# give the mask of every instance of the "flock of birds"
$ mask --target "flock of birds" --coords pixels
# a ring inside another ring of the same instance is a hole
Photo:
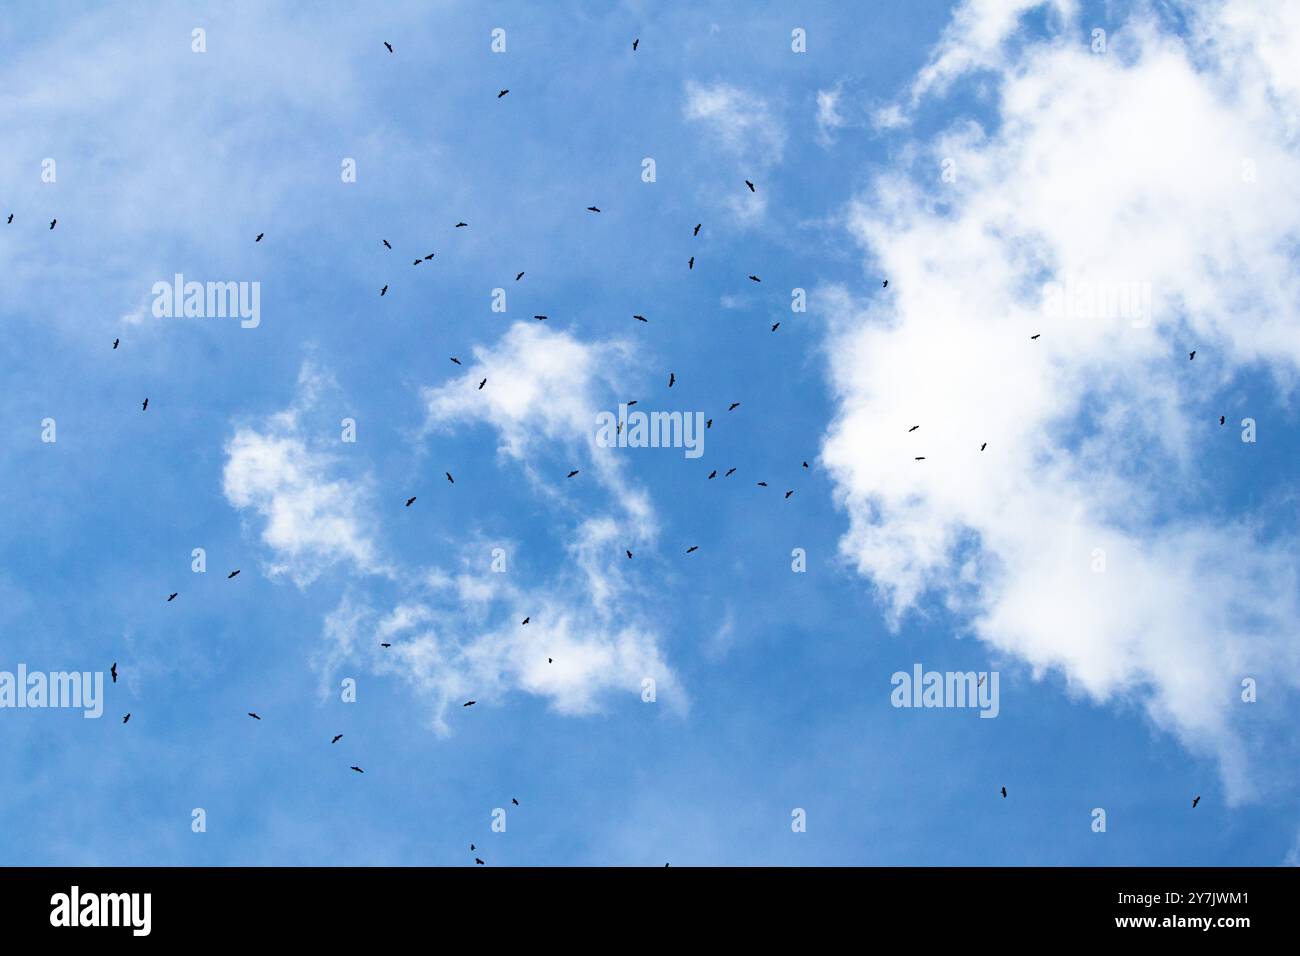
[[[435,258],[436,253],[431,252],[413,259],[413,265],[418,266]],[[110,672],[113,684],[117,682],[118,675],[117,662],[113,662]],[[752,193],[756,193],[755,182],[744,178],[744,186]],[[675,373],[670,371],[667,386],[671,388],[678,382]],[[631,318],[642,323],[650,322],[646,316],[636,313]],[[405,500],[405,507],[410,508],[417,500],[417,496],[413,495]],[[692,229],[692,236],[698,236],[704,223],[697,223]],[[599,214],[602,210],[594,204],[586,207],[588,212]],[[458,229],[469,228],[466,221],[457,221],[453,228]],[[731,412],[740,407],[741,402],[731,402],[726,411]],[[149,409],[149,397],[144,397],[141,407],[142,412]],[[687,260],[688,270],[693,270],[696,257],[692,256]],[[699,550],[698,544],[686,548],[686,554],[692,554]],[[165,602],[172,602],[179,596],[179,592],[171,592]],[[751,273],[747,279],[761,284],[761,277]],[[579,475],[579,469],[573,469],[565,476],[570,479]],[[498,100],[510,93],[509,89],[501,89],[497,95]],[[735,473],[737,469],[733,466],[723,474],[724,479]],[[227,581],[240,574],[239,568],[227,574]],[[365,772],[360,766],[353,765],[349,768],[360,775]],[[384,284],[378,294],[385,297],[390,285]],[[253,242],[260,243],[266,235],[259,231]],[[483,390],[488,381],[485,377],[477,385],[478,390]],[[454,484],[454,478],[450,472],[444,472],[447,482]],[[111,348],[117,351],[121,339],[115,337]],[[336,734],[330,744],[336,744],[343,738],[343,734]],[[468,700],[461,707],[467,708],[477,704],[476,700]],[[394,249],[387,239],[381,239],[383,246],[390,250]],[[261,721],[261,717],[255,712],[247,712],[250,718]],[[520,271],[515,276],[516,283],[524,278],[525,271]],[[538,314],[533,317],[540,321],[547,321],[548,315]],[[462,365],[461,359],[453,356],[449,360],[458,366]],[[49,222],[49,230],[53,230],[58,222],[56,217]],[[384,45],[390,54],[394,52],[392,45],[385,40]],[[1201,798],[1198,794],[1192,802],[1193,809],[1199,804]],[[794,489],[786,490],[784,497],[788,500],[794,493]],[[475,865],[485,865],[485,860],[475,856]],[[638,50],[639,42],[638,38],[631,43],[633,51]],[[128,723],[132,715],[128,712],[122,719],[123,724]],[[10,212],[5,223],[12,224],[15,216]],[[916,432],[921,426],[917,424],[908,429],[908,433]],[[1007,790],[1004,785],[1000,790],[1002,798],[1007,798]],[[1197,353],[1194,349],[1188,355],[1189,361],[1194,360]],[[716,468],[708,476],[707,480],[713,480],[717,475]],[[882,289],[889,289],[889,279],[882,281]],[[706,428],[712,429],[714,419],[706,420]],[[767,481],[757,481],[757,486],[767,488]],[[625,550],[626,558],[633,559],[633,551]],[[781,323],[777,322],[770,327],[776,333]],[[1041,332],[1030,336],[1030,340],[1039,340]],[[524,618],[520,625],[528,625],[531,616]],[[808,461],[801,461],[802,469],[809,469]],[[926,456],[914,456],[916,461],[926,461]],[[382,648],[390,648],[392,643],[380,642]],[[1220,415],[1219,424],[1224,425],[1227,417]],[[630,407],[637,404],[636,399],[625,403]],[[980,445],[981,452],[987,448],[987,441]],[[511,798],[513,805],[519,806],[518,799]],[[476,847],[471,842],[470,851],[475,851]],[[547,657],[548,663],[553,663],[553,658]],[[621,432],[621,421],[617,426]]]

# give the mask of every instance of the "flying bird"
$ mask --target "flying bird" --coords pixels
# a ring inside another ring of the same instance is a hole
[[[986,442],[981,445],[980,451],[984,451],[987,446],[987,442]]]
[[[675,373],[670,372],[670,376],[668,384],[668,387],[672,387],[675,382]]]
[[[516,806],[520,805],[519,804],[518,800],[514,798],[512,798],[512,804]]]
[[[527,625],[530,621],[530,616],[524,619],[521,623],[521,625]]]
[[[763,481],[759,481],[758,483],[757,481],[757,486],[764,487],[768,487],[768,486],[767,482]]]
[[[394,51],[390,43],[384,40],[384,44],[390,54]]]
[[[261,720],[260,716],[253,712],[249,712],[247,715],[257,720]]]
[[[915,425],[908,429],[909,433],[913,432],[918,429],[919,429],[920,425]]]
[[[505,96],[509,91],[508,89],[502,89],[498,94],[497,98],[501,98]]]
[[[149,399],[147,398],[143,401],[142,406],[142,411],[147,410]]]
[[[745,185],[749,188],[751,192],[755,192],[755,188],[753,183],[749,180],[745,180]]]
[[[729,476],[734,473],[737,469],[733,467],[724,474],[724,478]]]
[[[688,269],[693,271],[694,258],[693,256],[688,259]]]
[[[702,223],[695,225],[693,232],[693,235],[697,236],[702,226]]]
[[[1031,340],[1036,340],[1040,337],[1041,333],[1039,333],[1031,336]]]
[[[354,765],[349,768],[354,771],[360,773],[365,773],[360,767]]]
[[[717,472],[716,469],[712,471],[708,477],[708,480],[711,480],[716,477]]]
[[[639,43],[639,38],[635,38],[633,42],[632,47],[633,51],[637,50]]]
[[[387,248],[391,250],[392,247],[386,239],[382,239],[384,240],[381,240],[385,246]]]
[[[729,405],[728,411],[734,410],[736,408],[742,403],[736,402]]]
[[[525,272],[521,271],[516,275],[515,280],[515,281],[519,281],[525,274]]]
[[[923,456],[918,456],[913,460],[920,461],[925,460],[927,459]]]
[[[117,680],[117,666],[115,661],[110,668],[111,679],[114,684]]]
[[[449,472],[445,472],[446,477],[449,482],[454,484],[454,479]]]
[[[413,261],[413,265],[418,266],[423,260],[418,258],[417,259]]]
[[[761,279],[757,276],[752,274],[747,277],[752,281],[757,282],[761,282]]]
[[[487,379],[486,377],[478,384],[478,390],[482,390],[486,383]]]
[[[706,422],[706,429],[711,429],[711,428],[713,421],[712,419],[708,419]]]
[[[771,326],[771,332],[775,332],[779,327],[781,323],[779,321]]]
[[[470,700],[463,704],[463,707],[468,707],[473,705],[477,702],[473,700]]]
[[[648,319],[641,315],[634,314],[633,318],[640,321],[648,323]]]
[[[255,242],[260,242],[264,236],[264,233],[258,233],[260,234],[256,237]]]
[[[115,350],[117,349],[120,342],[120,338],[115,338],[112,348]]]
[[[586,208],[588,209],[586,210],[594,212],[599,213],[602,211],[599,208],[593,205]]]
[[[698,550],[698,546],[693,546],[689,548],[688,548],[686,553],[688,554],[692,553],[697,550]]]
[[[7,222],[8,223],[12,223],[14,216],[11,212],[8,217]]]
[[[342,739],[343,735],[339,733],[339,735],[334,736],[331,742],[333,744],[337,743],[338,740]]]
[[[53,230],[54,229],[57,222],[57,219],[53,219],[50,224],[49,230]]]
[[[1004,785],[1001,789],[1001,794],[1004,799],[1007,795],[1007,791]]]
[[[566,477],[571,478],[579,474],[579,470],[571,470]]]
[[[236,569],[228,574],[228,580],[232,579],[240,573],[240,569]]]
[[[462,365],[461,361],[455,357],[450,357],[450,361],[458,365]]]
[[[468,223],[461,221],[454,226],[457,228],[467,227]]]
[[[381,642],[380,646],[387,648],[392,646],[391,643],[387,643]]]
[[[382,298],[386,293],[388,288],[386,284],[381,290],[380,294]]]
[[[173,600],[178,596],[178,592],[174,592],[167,597],[167,602],[171,602]]]
[[[1194,799],[1192,806],[1194,808],[1197,806],[1201,798],[1198,794]]]
[[[409,508],[416,500],[416,498],[414,495],[405,501],[405,506]]]
[[[125,715],[122,722],[125,724],[130,721],[129,720],[132,714],[128,713],[129,714]]]
[[[633,555],[631,551],[630,550],[626,550],[626,554],[628,558],[628,559],[632,559]]]
[[[788,490],[785,494],[785,499],[787,499],[793,494],[793,490]]]
[[[1196,353],[1195,349],[1189,353],[1189,360],[1194,360],[1194,358]]]
[[[485,862],[479,858],[475,857],[475,863],[478,865],[485,865]]]
[[[1225,424],[1225,418],[1224,416],[1220,416],[1219,423],[1221,425]]]
[[[533,315],[536,320],[544,321],[548,319],[548,316],[544,315]]]

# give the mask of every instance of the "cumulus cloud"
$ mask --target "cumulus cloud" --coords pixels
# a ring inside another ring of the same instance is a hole
[[[319,370],[307,362],[301,370],[295,404],[258,425],[239,428],[227,444],[222,487],[227,500],[236,508],[253,510],[262,521],[261,540],[273,553],[270,574],[290,576],[299,586],[307,586],[328,568],[343,561],[364,572],[382,572],[365,509],[366,483],[337,476],[337,459],[310,439],[300,420],[314,406],[321,389],[331,384]]]
[[[1293,264],[1298,234],[1291,211],[1300,199],[1300,153],[1288,134],[1300,113],[1284,53],[1300,36],[1300,25],[1262,12],[1258,21],[1215,6],[1197,13],[1201,36],[1220,15],[1235,42],[1189,48],[1140,16],[1111,34],[1110,54],[1092,54],[1070,3],[1046,3],[1061,26],[1044,40],[1005,44],[1032,3],[974,0],[961,6],[933,59],[912,85],[915,96],[940,92],[973,70],[991,71],[999,87],[995,128],[959,121],[928,143],[913,144],[914,168],[884,174],[849,210],[850,230],[890,285],[888,293],[861,301],[842,288],[823,290],[837,412],[822,451],[850,520],[843,553],[885,595],[896,621],[929,594],[939,595],[981,639],[1096,700],[1139,699],[1155,722],[1220,761],[1230,800],[1250,796],[1239,694],[1241,678],[1265,674],[1282,687],[1300,685],[1300,657],[1291,634],[1299,610],[1295,549],[1265,540],[1251,524],[1206,517],[1195,508],[1206,487],[1198,459],[1206,453],[1249,456],[1256,448],[1219,426],[1215,396],[1244,368],[1261,369],[1285,395],[1300,365],[1300,336],[1292,319],[1300,293]],[[945,159],[956,180],[940,180]]]

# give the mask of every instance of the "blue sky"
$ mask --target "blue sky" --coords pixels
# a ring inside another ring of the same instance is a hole
[[[0,24],[0,195],[4,390],[0,441],[0,671],[120,669],[100,721],[71,710],[0,710],[4,864],[535,865],[1276,865],[1297,859],[1297,603],[1295,230],[1300,128],[1300,21],[1268,7],[973,0],[846,12],[843,4],[599,4],[187,5],[18,8]],[[627,402],[712,417],[703,452],[595,447],[595,415]],[[153,316],[153,285],[179,272],[196,281],[260,282],[260,324]],[[999,672],[1000,713],[891,706],[891,674],[926,670]],[[1042,283],[1145,289],[1151,321],[1045,314]]]

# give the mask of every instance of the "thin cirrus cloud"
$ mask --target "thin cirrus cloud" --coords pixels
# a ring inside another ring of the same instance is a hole
[[[840,286],[823,289],[835,413],[822,453],[850,522],[841,551],[886,597],[895,621],[929,595],[939,595],[978,638],[1095,700],[1134,700],[1190,749],[1217,757],[1230,801],[1256,792],[1240,683],[1249,676],[1280,690],[1300,686],[1300,657],[1291,634],[1299,611],[1295,549],[1263,539],[1249,523],[1205,516],[1181,506],[1206,492],[1196,456],[1213,442],[1218,454],[1250,456],[1255,447],[1218,426],[1218,395],[1245,366],[1262,367],[1281,395],[1290,391],[1300,359],[1300,337],[1290,319],[1300,296],[1294,265],[1300,156],[1286,134],[1300,114],[1276,49],[1300,38],[1300,23],[1237,15],[1218,27],[1238,42],[1189,48],[1140,15],[1111,33],[1108,54],[1093,54],[1069,3],[1050,4],[1061,32],[1006,48],[1022,14],[1036,4],[981,2],[964,4],[911,90],[917,99],[947,88],[973,70],[992,71],[998,90],[995,129],[959,122],[912,150],[915,171],[884,173],[848,210],[849,231],[890,286],[867,302]],[[1280,42],[1268,32],[1285,26],[1291,37]]]
[[[683,117],[705,133],[710,143],[748,170],[763,170],[778,165],[784,156],[787,135],[784,125],[772,104],[763,96],[721,81],[710,84],[686,81]],[[767,209],[766,191],[725,190],[722,204],[740,223],[751,223],[761,218]]]

